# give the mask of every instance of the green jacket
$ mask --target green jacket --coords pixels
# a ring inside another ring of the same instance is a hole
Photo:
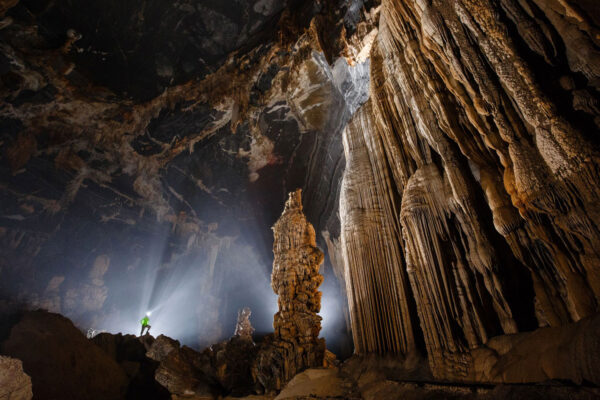
[[[140,321],[142,325],[143,326],[147,326],[149,322],[149,318],[146,316]]]

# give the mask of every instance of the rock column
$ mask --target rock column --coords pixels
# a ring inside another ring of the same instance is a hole
[[[307,368],[323,366],[325,351],[325,340],[318,338],[321,327],[321,317],[316,314],[320,311],[321,293],[317,290],[323,281],[323,276],[319,274],[319,269],[324,257],[323,253],[317,248],[314,228],[307,220],[302,211],[301,189],[289,194],[283,214],[273,227],[274,235],[274,260],[271,280],[272,288],[279,297],[278,302],[279,309],[274,318],[274,334],[266,339],[257,361],[255,372],[257,381],[267,390],[278,390],[299,372]]]

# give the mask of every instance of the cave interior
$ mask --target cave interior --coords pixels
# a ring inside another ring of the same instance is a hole
[[[107,0],[0,0],[0,399],[365,399],[600,399],[600,2],[594,0]]]

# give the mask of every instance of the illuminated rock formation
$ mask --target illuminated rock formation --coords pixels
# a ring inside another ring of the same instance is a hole
[[[351,122],[344,132],[344,144],[347,164],[343,179],[340,203],[341,228],[341,237],[346,280],[346,289],[350,305],[350,312],[355,349],[356,353],[395,353],[406,354],[416,347],[409,303],[411,301],[400,238],[396,235],[399,230],[393,198],[390,197],[386,172],[383,166],[371,164],[366,141],[371,128],[370,121],[362,119],[369,116],[370,106],[368,103]],[[381,143],[369,143],[376,146]]]
[[[317,290],[323,281],[323,276],[318,273],[323,260],[324,255],[316,246],[315,231],[302,212],[301,190],[290,193],[281,217],[273,227],[274,237],[273,251],[274,255],[273,270],[271,278],[272,288],[278,296],[279,311],[275,315],[274,320],[275,336],[276,340],[296,342],[303,345],[319,342],[318,337],[321,327],[321,317],[316,314],[320,311],[321,293]]]
[[[50,2],[40,8],[24,1],[8,0],[0,3],[0,31],[2,95],[0,101],[0,188],[3,210],[0,220],[0,294],[66,314],[82,327],[119,326],[113,306],[118,308],[123,319],[138,306],[119,297],[142,292],[143,277],[159,276],[157,291],[168,292],[167,284],[184,275],[186,285],[193,285],[179,306],[195,303],[197,307],[176,322],[193,325],[202,346],[227,338],[223,298],[232,295],[231,285],[244,284],[256,299],[271,285],[262,260],[270,253],[270,227],[276,220],[289,190],[301,186],[306,200],[305,212],[318,232],[327,231],[338,237],[337,192],[344,164],[340,134],[350,115],[368,96],[368,61],[356,67],[343,57],[330,65],[320,43],[321,25],[338,32],[345,26],[341,19],[330,20],[320,5],[287,0],[278,2],[249,0],[218,2],[133,4],[124,12],[117,3],[82,2],[82,7]],[[85,270],[90,269],[99,255],[111,262],[100,284],[88,282]],[[354,8],[352,26],[360,19],[360,6]],[[327,20],[311,25],[312,18],[318,15]],[[261,330],[271,329],[265,318]],[[64,42],[82,36],[68,47]],[[118,38],[128,38],[125,46]]]
[[[321,301],[321,293],[317,290],[323,281],[323,276],[318,273],[324,256],[316,246],[315,231],[302,212],[301,189],[290,193],[282,215],[273,227],[274,237],[273,251],[274,255],[272,278],[272,288],[278,296],[279,311],[274,316],[274,334],[266,340],[266,344],[259,353],[255,374],[259,383],[267,390],[279,390],[298,373],[307,368],[323,366],[325,354],[325,340],[318,337],[321,329],[321,317],[316,314],[320,311]]]
[[[255,347],[244,323],[233,340],[213,348],[211,378],[229,390],[241,375],[245,385],[275,391],[304,367],[321,364],[324,347],[319,336],[319,265],[324,256],[315,247],[328,248],[324,271],[340,280],[333,287],[349,306],[338,313],[343,324],[347,318],[357,355],[427,363],[433,379],[522,383],[554,378],[597,383],[600,359],[594,338],[600,306],[600,4],[597,0],[348,0],[132,2],[124,9],[97,0],[68,2],[0,0],[0,193],[3,210],[0,216],[0,298],[67,313],[82,327],[124,326],[138,309],[130,294],[148,292],[146,278],[156,277],[154,295],[178,304],[162,309],[174,325],[195,336],[202,345],[225,340],[224,315],[231,311],[226,297],[240,295],[256,300],[269,291],[270,230],[290,189],[302,187],[304,209],[298,192],[291,195],[281,220],[276,224],[272,286],[280,297],[273,335]],[[240,354],[248,354],[238,371],[231,370]],[[270,329],[270,321],[255,319],[258,330]]]
[[[561,328],[544,333],[558,342],[564,331],[591,338],[594,324],[568,325],[599,312],[600,287],[598,248],[600,244],[600,193],[598,189],[600,158],[593,133],[600,130],[600,111],[597,92],[600,74],[597,7],[569,1],[465,1],[381,1],[378,37],[371,51],[371,100],[356,113],[343,135],[347,162],[341,195],[342,244],[355,343],[357,352],[412,352],[411,322],[424,342],[430,367],[435,377],[453,380],[491,379],[517,382],[519,372],[501,373],[505,360],[482,374],[479,350],[492,339],[510,348],[523,337],[507,335],[547,326]],[[560,361],[547,378],[578,375],[565,363]],[[530,344],[528,361],[541,356],[544,350]],[[543,379],[542,374],[520,372],[529,381]],[[595,343],[589,339],[581,340],[593,355]],[[586,363],[598,367],[600,359],[591,355]],[[586,374],[593,377],[593,368],[585,367]]]
[[[238,311],[238,317],[235,330],[234,335],[243,339],[252,341],[252,336],[255,330],[252,326],[250,321],[251,311],[250,307],[246,307]]]

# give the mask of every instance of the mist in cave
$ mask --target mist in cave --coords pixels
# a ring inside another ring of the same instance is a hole
[[[591,0],[182,0],[176,1],[0,0],[0,399],[144,400],[411,399],[501,400],[524,399],[590,400],[600,398],[600,85],[600,4]]]

